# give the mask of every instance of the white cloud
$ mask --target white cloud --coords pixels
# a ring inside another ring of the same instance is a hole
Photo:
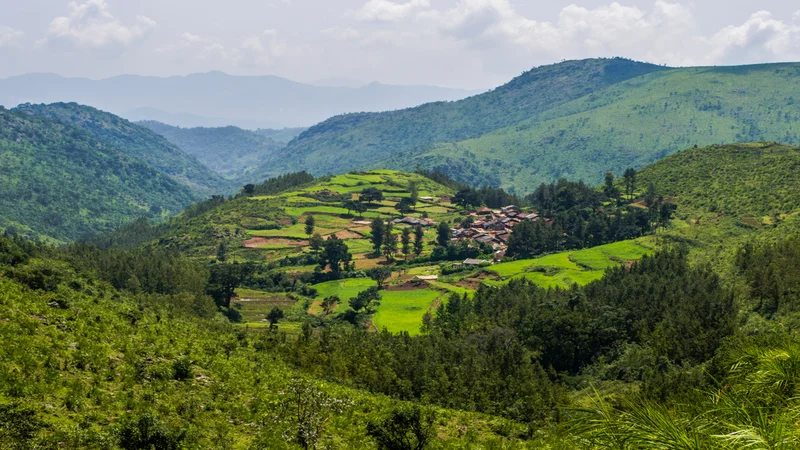
[[[279,38],[277,30],[268,29],[257,35],[253,35],[246,38],[237,45],[225,45],[217,39],[211,38],[188,32],[183,33],[177,43],[159,48],[156,52],[184,59],[192,59],[198,62],[209,63],[209,69],[230,65],[246,67],[261,67],[269,65],[286,53],[287,45]]]
[[[133,24],[125,25],[113,16],[108,9],[108,5],[105,0],[87,0],[81,3],[75,1],[69,2],[69,15],[54,18],[49,24],[47,37],[44,43],[60,42],[68,44],[80,49],[88,50],[105,49],[129,46],[144,36],[157,25],[155,21],[145,16],[139,15]]]
[[[16,47],[20,46],[19,40],[25,35],[22,31],[6,26],[0,26],[0,48],[5,47]]]
[[[752,63],[759,62],[767,62],[800,58],[800,25],[787,23],[774,18],[767,10],[753,13],[746,22],[738,26],[727,26],[705,41],[711,48],[711,59],[718,62],[734,64],[744,62]]]
[[[410,0],[404,3],[398,3],[388,0],[369,0],[362,8],[353,14],[355,18],[361,21],[392,22],[398,22],[408,18],[414,14],[418,10],[429,8],[430,4],[429,0]]]

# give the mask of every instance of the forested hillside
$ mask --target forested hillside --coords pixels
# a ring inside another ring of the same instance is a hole
[[[307,130],[288,146],[282,163],[271,165],[273,172],[296,170],[297,166],[318,174],[373,167],[405,168],[410,166],[442,170],[457,179],[475,185],[485,184],[503,187],[524,194],[542,182],[550,182],[562,177],[597,184],[606,170],[618,173],[628,167],[640,167],[679,150],[690,146],[765,140],[799,144],[800,138],[792,126],[800,116],[800,89],[794,81],[800,72],[799,64],[774,64],[754,66],[670,69],[618,59],[573,61],[533,69],[496,90],[457,102],[429,104],[416,108],[377,114],[353,114],[335,117]]]
[[[185,185],[197,194],[196,199],[226,190],[228,186],[227,182],[210,170],[193,156],[179,148],[154,132],[112,114],[101,111],[94,108],[73,103],[57,103],[48,105],[35,105],[27,104],[18,106],[14,111],[43,117],[82,129],[91,137],[142,161],[181,184]]]
[[[136,158],[112,146],[96,140],[86,132],[51,120],[22,113],[0,109],[0,180],[3,194],[0,198],[0,228],[30,236],[46,236],[63,241],[73,240],[85,235],[109,231],[139,216],[160,217],[179,212],[197,198],[187,186],[178,183]]]
[[[267,178],[260,178],[252,173],[255,168],[277,157],[281,149],[285,148],[285,142],[279,142],[267,136],[270,131],[279,138],[291,137],[292,132],[288,131],[289,135],[281,135],[279,130],[265,130],[261,132],[248,131],[237,127],[207,128],[180,128],[153,121],[138,122],[138,124],[162,136],[185,152],[195,157],[207,167],[225,178],[237,180],[238,184],[243,185],[253,181],[262,182]]]

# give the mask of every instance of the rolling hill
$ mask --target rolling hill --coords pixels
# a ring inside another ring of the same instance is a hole
[[[0,184],[3,194],[0,198],[0,229],[30,236],[47,236],[59,241],[70,241],[89,234],[107,232],[139,216],[161,217],[178,212],[198,198],[186,185],[178,183],[137,158],[95,138],[83,130],[41,117],[0,108]]]
[[[800,88],[795,81],[800,71],[800,64],[771,64],[752,66],[673,69],[621,59],[568,61],[531,70],[495,90],[457,102],[428,104],[405,110],[371,114],[352,114],[334,117],[309,129],[288,145],[282,161],[270,163],[274,173],[302,168],[320,174],[375,167],[402,168],[419,166],[443,171],[463,182],[501,186],[519,193],[531,192],[538,184],[563,177],[597,184],[605,170],[620,173],[627,167],[642,167],[665,156],[690,146],[766,140],[800,144],[794,125],[800,115]]]
[[[156,120],[183,127],[236,125],[245,128],[273,128],[309,126],[334,115],[352,112],[391,110],[410,107],[433,101],[449,101],[461,99],[473,93],[469,91],[429,86],[396,86],[373,83],[358,88],[313,86],[274,76],[236,76],[218,72],[208,72],[168,78],[124,75],[98,80],[83,78],[68,78],[53,74],[28,74],[0,80],[0,104],[10,108],[22,103],[76,102],[89,105],[134,120]]]
[[[263,179],[249,179],[248,172],[257,167],[276,157],[279,151],[285,147],[286,143],[278,141],[268,136],[270,132],[279,139],[289,137],[278,130],[263,130],[259,132],[254,132],[231,126],[219,128],[180,128],[153,121],[138,122],[138,124],[162,136],[185,152],[195,157],[203,164],[218,174],[229,179],[237,179],[240,186],[252,181],[263,183]],[[286,131],[291,135],[292,131]]]
[[[205,166],[193,156],[185,152],[159,135],[144,127],[132,123],[115,115],[87,106],[79,105],[75,103],[56,103],[48,105],[35,105],[27,104],[18,106],[14,111],[42,117],[61,122],[67,125],[82,129],[95,139],[137,158],[179,183],[188,187],[197,194],[197,199],[229,189],[229,184]]]

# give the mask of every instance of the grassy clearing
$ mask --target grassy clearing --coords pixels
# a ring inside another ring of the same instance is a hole
[[[322,283],[311,286],[317,290],[317,295],[316,300],[320,301],[329,296],[338,296],[345,304],[351,297],[355,297],[358,293],[372,286],[376,285],[375,281],[367,278],[349,278],[351,279],[335,280]]]
[[[422,289],[420,290],[392,291],[381,291],[382,298],[381,303],[373,317],[373,324],[379,331],[385,328],[392,333],[404,331],[412,335],[419,335],[423,317],[431,305],[443,293],[430,289]]]

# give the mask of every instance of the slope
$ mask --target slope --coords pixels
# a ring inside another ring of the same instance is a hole
[[[227,182],[204,166],[195,158],[152,131],[109,113],[74,103],[56,103],[49,105],[21,105],[13,110],[20,112],[39,116],[58,121],[67,125],[83,129],[92,137],[143,161],[162,173],[195,191],[199,198],[228,189]]]
[[[520,193],[531,192],[538,184],[562,177],[597,184],[608,169],[618,173],[631,166],[640,167],[683,148],[699,145],[766,140],[800,144],[800,138],[793,126],[800,114],[800,88],[795,81],[800,72],[800,64],[791,63],[733,67],[672,69],[616,60],[572,61],[536,69],[491,92],[455,103],[424,105],[418,108],[381,114],[340,116],[309,129],[287,147],[284,165],[300,164],[317,174],[373,167],[405,168],[418,166],[440,170],[471,185],[489,184],[501,186]]]
[[[153,121],[138,122],[138,124],[162,136],[185,152],[197,158],[201,163],[223,177],[240,180],[253,168],[264,163],[275,156],[286,145],[262,134],[241,129],[233,126],[217,128],[180,128]],[[243,185],[247,184],[248,180],[237,184]]]
[[[196,198],[188,188],[161,174],[136,158],[91,137],[84,131],[53,121],[0,108],[0,178],[3,194],[0,198],[0,228],[7,229],[12,228],[21,233],[35,236],[44,235],[62,241],[73,240],[83,235],[108,231],[138,216],[147,215],[155,217],[179,212]]]
[[[800,97],[800,88],[795,81],[800,72],[800,64],[772,64],[724,68],[693,68],[664,70],[624,82],[560,106],[512,126],[471,140],[436,146],[412,158],[416,163],[428,167],[438,167],[457,175],[456,171],[477,172],[479,178],[499,177],[500,185],[522,192],[529,192],[540,183],[563,177],[575,180],[582,179],[592,184],[601,183],[600,174],[610,170],[620,175],[628,166],[641,167],[683,148],[735,142],[774,141],[799,144],[800,138],[794,126],[800,115],[800,105],[794,99]],[[407,164],[412,155],[400,155],[390,167]]]
[[[331,173],[373,165],[399,151],[415,149],[436,143],[456,141],[476,137],[491,131],[514,124],[531,116],[600,89],[637,76],[663,69],[658,66],[619,59],[574,61],[537,68],[523,74],[495,90],[456,102],[431,103],[410,109],[380,113],[351,114],[335,117],[310,128],[289,145],[285,157],[285,164],[291,167],[298,165],[319,173]]]

